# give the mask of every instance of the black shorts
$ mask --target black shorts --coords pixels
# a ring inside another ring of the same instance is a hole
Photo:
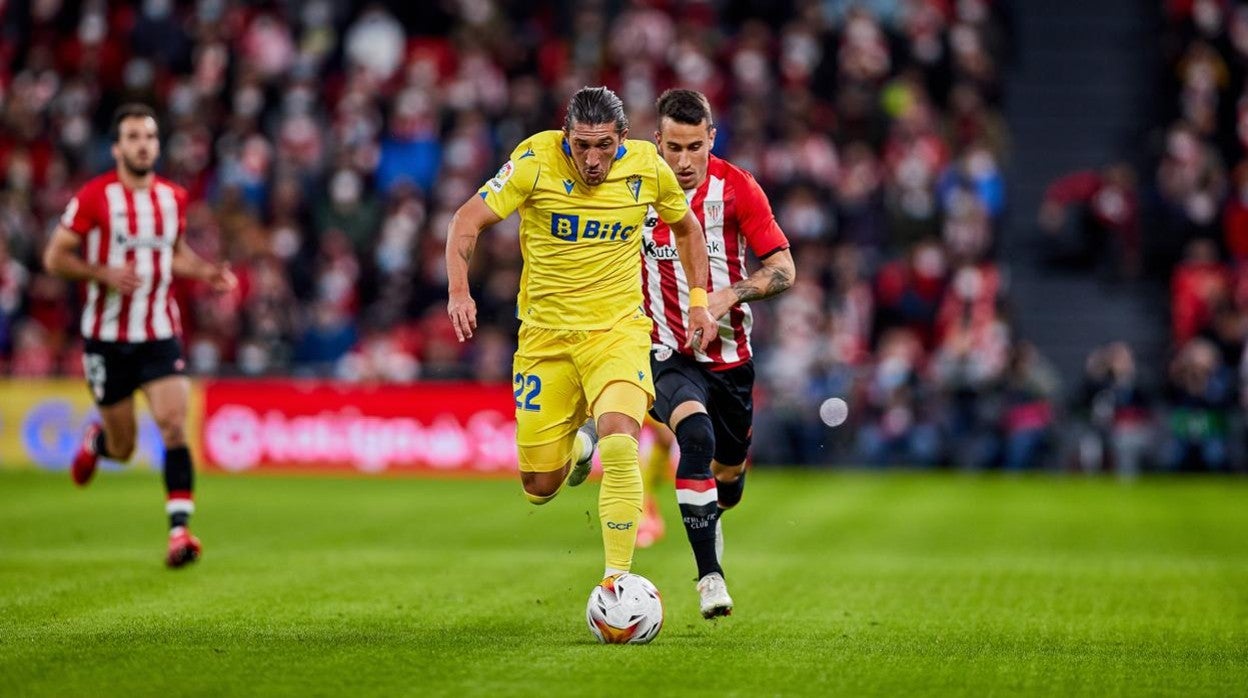
[[[651,364],[656,396],[650,415],[667,425],[673,410],[682,403],[693,400],[706,406],[714,430],[715,446],[714,459],[721,464],[736,466],[745,461],[752,438],[753,387],[755,375],[753,359],[727,370],[713,371],[691,358],[665,348],[651,351]]]
[[[183,374],[185,365],[178,340],[170,338],[144,342],[110,342],[90,339],[85,340],[83,357],[84,371],[88,384],[97,405],[109,406],[128,398],[143,385],[166,376]]]

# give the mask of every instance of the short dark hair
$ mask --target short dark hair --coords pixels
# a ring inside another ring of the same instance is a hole
[[[111,124],[111,134],[113,142],[118,142],[120,138],[120,125],[124,120],[137,117],[141,118],[148,117],[158,121],[156,113],[154,109],[146,104],[138,103],[125,103],[118,107],[114,112]]]
[[[660,96],[656,103],[656,110],[660,118],[667,117],[678,123],[690,125],[700,125],[703,121],[707,122],[708,128],[714,125],[711,109],[709,102],[703,93],[694,90],[684,89],[669,89]]]
[[[582,87],[569,101],[563,129],[570,131],[574,124],[595,124],[614,123],[617,134],[629,128],[629,122],[622,101],[616,94],[606,87]]]

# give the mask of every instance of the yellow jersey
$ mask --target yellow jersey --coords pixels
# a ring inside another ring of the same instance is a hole
[[[524,263],[518,299],[518,317],[522,322],[549,329],[606,330],[642,306],[641,253],[643,222],[651,205],[665,223],[677,223],[688,210],[686,197],[670,167],[659,155],[653,142],[623,140],[607,178],[600,185],[586,186],[578,172],[560,130],[535,134],[516,147],[509,160],[477,193],[500,219],[518,210],[521,217],[519,235]]]

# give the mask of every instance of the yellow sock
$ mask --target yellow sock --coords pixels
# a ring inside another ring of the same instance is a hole
[[[643,486],[639,465],[637,440],[627,434],[611,434],[601,438],[598,445],[603,470],[603,474],[599,496],[599,510],[607,568],[628,571],[631,567],[643,497]]]

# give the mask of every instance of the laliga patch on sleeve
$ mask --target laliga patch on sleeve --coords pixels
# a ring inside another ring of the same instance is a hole
[[[514,171],[514,167],[513,162],[509,160],[501,167],[493,178],[487,182],[487,186],[496,193],[500,193],[506,183],[510,178]]]

